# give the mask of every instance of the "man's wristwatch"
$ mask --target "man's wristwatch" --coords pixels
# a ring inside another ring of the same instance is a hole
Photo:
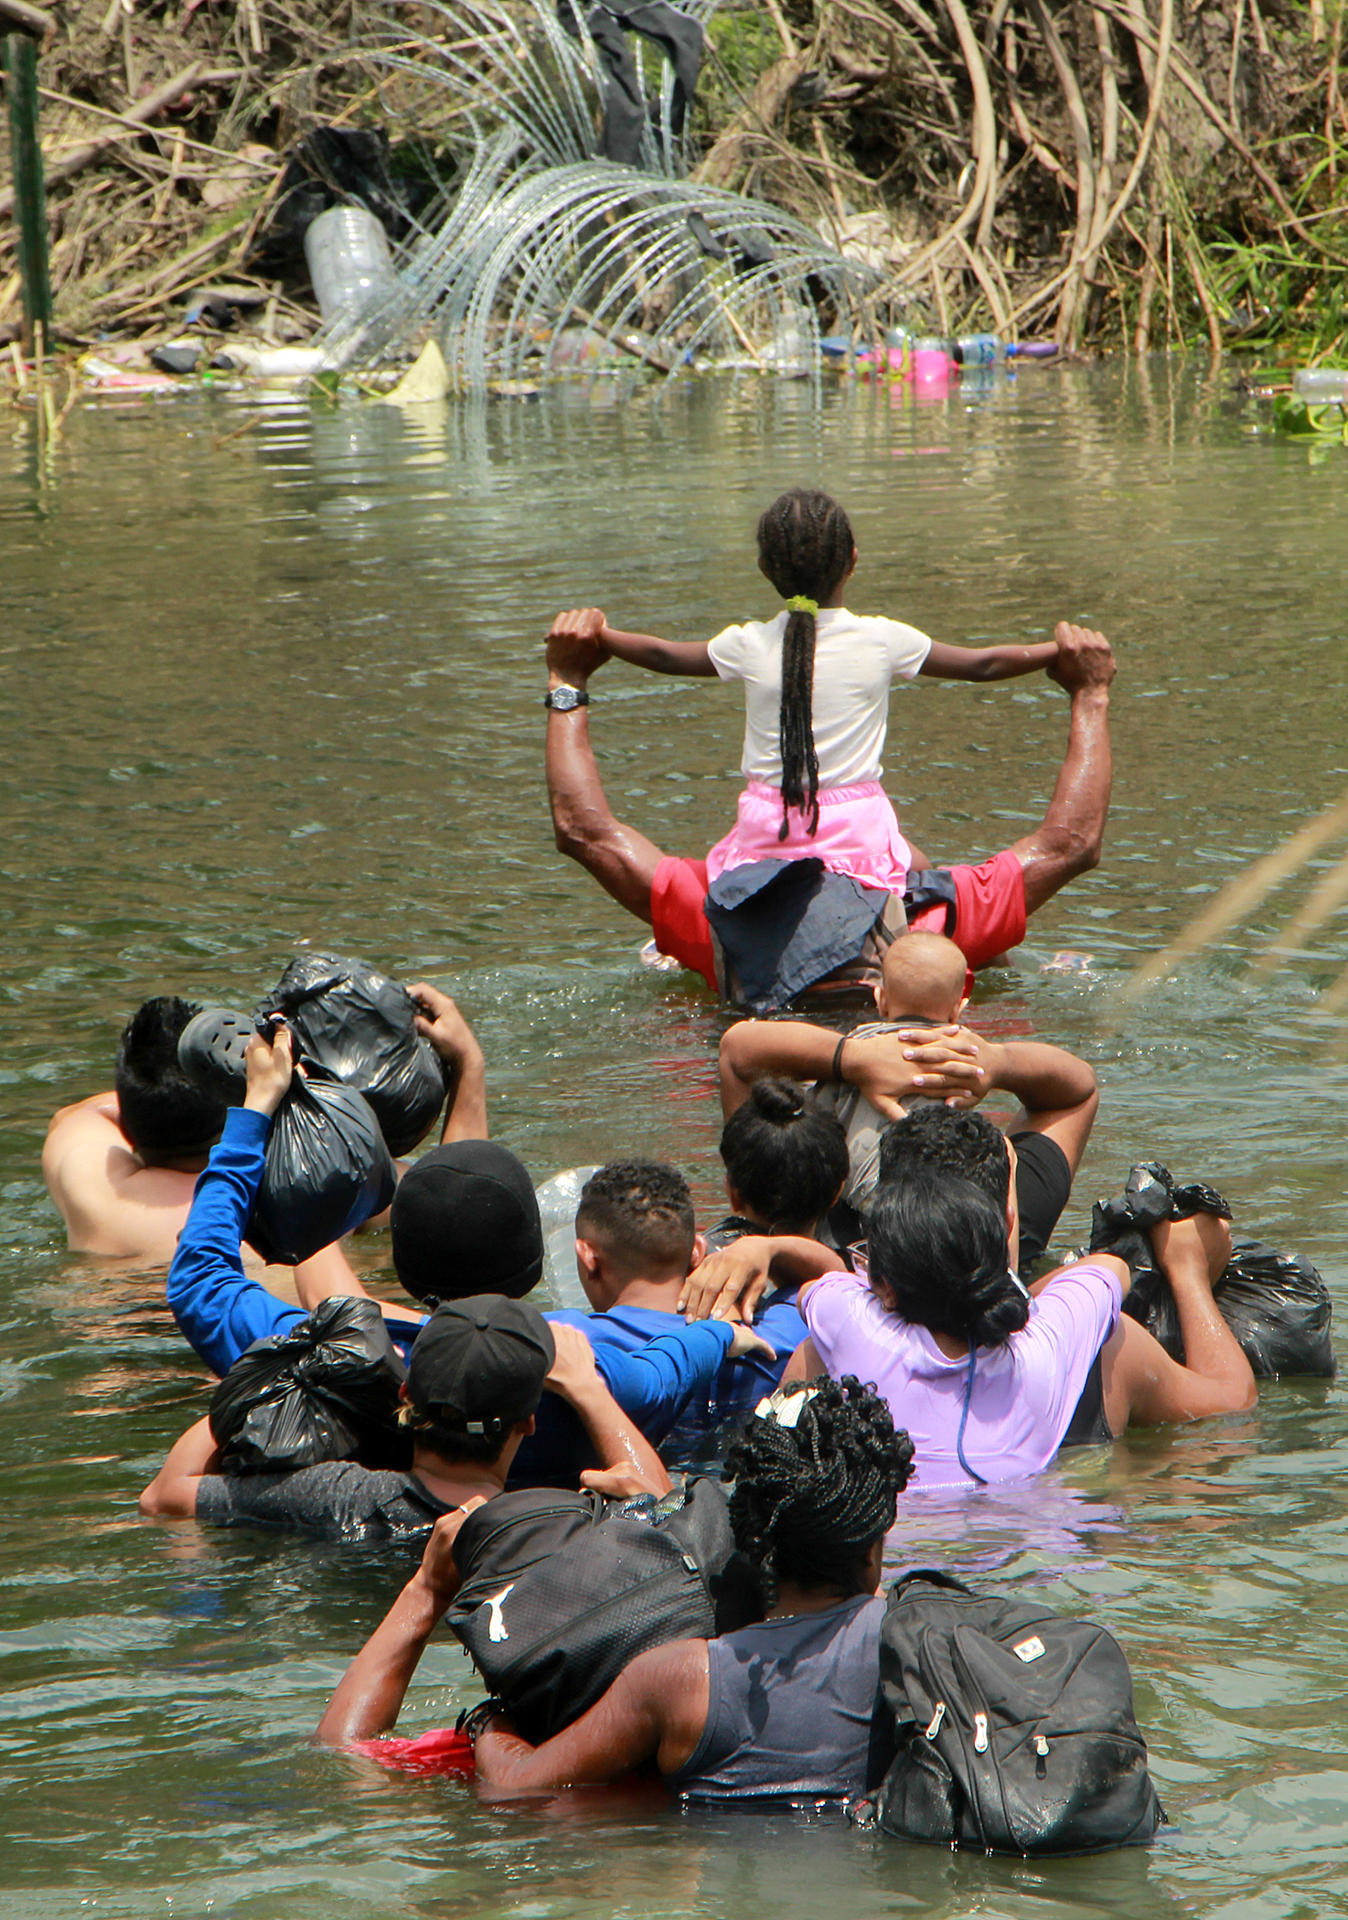
[[[589,695],[587,690],[564,684],[547,692],[543,703],[546,708],[553,711],[568,712],[589,704]]]

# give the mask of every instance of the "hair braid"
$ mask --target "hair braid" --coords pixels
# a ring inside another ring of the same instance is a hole
[[[775,1597],[780,1576],[810,1587],[856,1588],[859,1565],[871,1544],[893,1525],[898,1495],[910,1477],[914,1448],[906,1432],[896,1431],[887,1403],[851,1375],[794,1389],[808,1398],[793,1426],[769,1416],[754,1415],[728,1453],[726,1471],[735,1481],[729,1509],[737,1546],[758,1569],[768,1605]]]
[[[803,597],[822,603],[832,596],[849,570],[854,550],[852,530],[842,507],[824,492],[797,488],[784,493],[763,513],[757,529],[761,569],[784,599]],[[818,765],[813,732],[812,703],[816,629],[815,616],[807,610],[791,609],[783,635],[779,739],[782,768],[783,817],[778,839],[786,839],[792,806],[805,816],[811,836],[819,828]]]

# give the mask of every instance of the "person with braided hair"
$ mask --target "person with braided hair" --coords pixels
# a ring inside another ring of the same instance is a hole
[[[652,928],[657,949],[726,992],[740,961],[725,951],[725,921],[765,908],[770,930],[754,925],[750,947],[792,940],[805,910],[799,892],[831,893],[822,919],[826,931],[799,965],[790,957],[794,984],[770,978],[764,991],[731,993],[759,1012],[772,1011],[806,988],[876,983],[879,951],[905,926],[946,933],[958,944],[973,970],[987,965],[1024,938],[1026,917],[1100,858],[1112,784],[1107,700],[1116,665],[1104,635],[1063,622],[1042,646],[970,649],[942,646],[898,622],[856,619],[840,602],[855,557],[850,536],[811,534],[811,566],[832,569],[845,546],[843,569],[827,587],[779,567],[785,496],[766,513],[765,550],[778,591],[819,606],[790,608],[772,621],[729,628],[710,643],[677,642],[618,631],[596,607],[558,614],[548,635],[546,773],[556,846],[588,871],[617,902]],[[896,673],[993,680],[1041,668],[1070,695],[1068,750],[1042,822],[1019,840],[975,864],[933,868],[905,842],[880,783],[889,687]],[[590,741],[590,680],[614,656],[665,673],[744,678],[748,703],[743,769],[749,778],[734,828],[704,860],[670,854],[611,812]],[[792,673],[783,679],[784,646],[790,626]],[[796,590],[802,577],[819,587],[816,594]]]
[[[558,1735],[533,1748],[501,1713],[478,1708],[470,1720],[478,1779],[491,1788],[526,1792],[606,1782],[652,1765],[684,1800],[754,1805],[848,1800],[867,1790],[878,1676],[883,1542],[912,1469],[913,1445],[875,1393],[851,1378],[779,1390],[762,1402],[730,1452],[726,1470],[736,1478],[729,1508],[736,1545],[759,1575],[763,1621],[711,1639],[676,1640],[638,1655],[594,1706]],[[391,1729],[423,1647],[452,1597],[452,1581],[441,1576],[456,1527],[453,1517],[437,1526],[418,1575],[341,1685],[341,1712],[330,1708],[318,1737],[341,1745],[369,1740]]]
[[[1056,642],[968,649],[938,643],[906,623],[848,612],[842,597],[858,560],[849,518],[837,500],[816,489],[794,488],[780,496],[762,513],[757,530],[759,569],[787,604],[774,619],[729,626],[707,643],[680,643],[614,629],[597,608],[560,615],[552,628],[594,638],[608,655],[662,673],[739,679],[745,686],[746,716],[742,769],[748,783],[739,800],[736,826],[707,855],[708,880],[754,860],[813,858],[869,887],[901,895],[915,859],[880,783],[891,682],[917,676],[976,681],[1008,679],[1051,667],[1059,656]]]

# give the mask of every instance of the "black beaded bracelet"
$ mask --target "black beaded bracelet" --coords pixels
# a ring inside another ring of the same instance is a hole
[[[488,1722],[505,1711],[503,1702],[497,1697],[489,1697],[462,1711],[456,1722],[456,1732],[461,1733],[474,1745],[485,1729]]]

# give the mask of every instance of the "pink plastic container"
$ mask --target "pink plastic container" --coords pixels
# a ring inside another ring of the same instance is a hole
[[[912,369],[915,382],[920,386],[943,386],[948,384],[954,370],[954,363],[950,355],[941,348],[918,345],[914,347],[912,354]]]

